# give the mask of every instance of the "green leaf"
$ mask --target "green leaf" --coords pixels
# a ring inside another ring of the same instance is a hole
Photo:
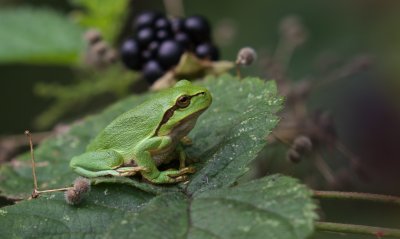
[[[315,207],[310,197],[311,193],[306,187],[298,184],[294,179],[275,175],[270,177],[226,189],[217,189],[202,193],[193,198],[189,197],[182,193],[166,193],[156,197],[134,190],[130,193],[124,187],[118,192],[110,185],[96,188],[96,195],[91,197],[78,207],[69,206],[62,202],[59,196],[53,199],[43,198],[29,202],[23,202],[16,206],[6,207],[0,210],[0,231],[4,238],[19,237],[28,237],[39,238],[54,237],[97,238],[207,238],[265,238],[288,239],[306,238],[313,232],[313,222],[316,218],[314,211]],[[112,195],[118,194],[118,200]]]
[[[62,237],[79,238],[94,238],[99,237],[106,232],[110,224],[120,220],[121,215],[127,212],[134,213],[138,211],[153,197],[152,195],[131,187],[125,186],[114,187],[114,185],[110,184],[95,187],[91,193],[89,198],[83,202],[79,207],[76,207],[66,204],[62,194],[54,194],[50,196],[43,196],[38,199],[29,201],[24,201],[14,206],[6,207],[0,209],[0,233],[2,238],[58,238]]]
[[[160,195],[154,199],[140,212],[134,216],[127,215],[114,224],[105,238],[125,237],[131,233],[135,235],[142,235],[141,238],[189,238],[193,239],[200,238],[281,238],[307,238],[313,231],[313,222],[316,218],[315,206],[310,197],[312,193],[304,186],[299,184],[292,178],[275,175],[266,178],[230,188],[212,190],[199,194],[193,198],[186,198],[178,193]],[[128,238],[136,238],[134,235]]]
[[[94,179],[92,192],[80,206],[69,206],[63,200],[60,193],[2,208],[0,212],[0,234],[5,238],[25,237],[124,238],[294,238],[306,238],[313,230],[312,222],[315,218],[314,209],[309,190],[291,178],[274,176],[244,184],[233,186],[237,179],[247,171],[247,166],[265,145],[265,137],[278,121],[275,112],[280,109],[282,101],[277,95],[274,82],[266,82],[256,78],[241,79],[227,75],[216,78],[210,78],[200,83],[209,88],[213,96],[213,104],[199,119],[194,130],[189,134],[195,144],[185,149],[191,157],[200,160],[194,165],[199,171],[191,177],[189,184],[169,185],[154,185],[140,182],[135,179],[106,177]],[[98,115],[89,117],[72,127],[69,132],[44,142],[35,150],[38,167],[39,187],[43,189],[69,185],[76,176],[68,167],[69,159],[73,156],[84,152],[86,144],[115,117],[145,100],[152,97],[153,92],[123,100]],[[27,197],[32,190],[31,169],[29,165],[29,156],[26,156],[0,168],[0,189],[3,195],[10,197]]]
[[[304,186],[297,183],[294,179],[277,175],[273,175],[266,178],[261,179],[230,188],[213,190],[201,193],[194,198],[190,208],[191,218],[191,225],[188,238],[297,238],[307,238],[313,231],[313,221],[317,218],[315,212],[315,206],[311,198],[311,191]]]
[[[72,22],[66,17],[50,9],[44,9],[23,7],[14,9],[0,9],[0,63],[26,63],[49,64],[75,64],[79,59],[79,54],[83,48],[82,33],[82,29]]]
[[[108,231],[103,238],[162,238],[169,239],[184,238],[189,226],[189,217],[188,213],[189,205],[189,200],[183,193],[167,193],[157,197],[152,200],[138,213],[133,215],[129,213],[126,214],[110,226]]]
[[[266,142],[265,137],[279,121],[275,114],[280,108],[282,101],[277,95],[276,87],[273,81],[268,82],[255,78],[248,78],[240,80],[227,74],[218,78],[209,78],[202,82],[211,92],[213,96],[213,102],[211,106],[199,119],[194,129],[189,136],[193,141],[193,145],[185,149],[190,158],[198,159],[200,161],[195,165],[198,171],[192,178],[189,185],[177,185],[181,187],[187,187],[187,191],[191,193],[217,187],[224,187],[232,185],[237,179],[247,171],[247,166],[257,155],[260,150],[264,147]],[[45,141],[36,149],[35,153],[38,164],[37,172],[40,189],[59,187],[71,184],[76,176],[69,168],[69,160],[74,156],[83,153],[87,144],[107,125],[117,116],[139,104],[153,94],[149,93],[139,97],[135,96],[121,101],[98,115],[90,117],[72,127],[68,133]],[[9,197],[27,197],[32,189],[32,180],[29,155],[25,155],[24,157],[0,168],[0,193]],[[168,187],[162,186],[156,186],[143,183],[148,191],[159,192],[158,188],[166,188],[170,190],[178,190],[177,186]]]
[[[111,1],[97,0],[71,0],[76,5],[84,8],[84,11],[76,11],[71,15],[83,26],[91,28],[97,28],[102,34],[105,39],[109,41],[115,40],[124,22],[124,18],[129,11],[127,9],[129,1],[127,0],[115,0]]]
[[[84,152],[89,141],[93,138],[110,122],[117,116],[145,100],[146,96],[141,97],[133,96],[112,106],[99,115],[87,117],[84,121],[76,124],[66,133],[46,140],[35,150],[35,158],[38,165],[36,169],[38,177],[39,189],[61,187],[71,184],[77,175],[70,170],[69,165],[69,160],[74,156]],[[26,154],[7,165],[0,165],[0,190],[2,195],[14,198],[24,198],[28,197],[32,190],[32,177],[29,154]]]
[[[265,146],[266,142],[265,138],[276,125],[278,123],[278,119],[275,114],[281,107],[282,99],[277,96],[277,88],[273,81],[266,82],[256,78],[246,78],[241,81],[235,78],[225,75],[218,79],[214,78],[207,79],[205,84],[211,91],[213,98],[213,103],[208,112],[200,118],[195,128],[189,136],[193,139],[193,145],[187,149],[189,156],[202,161],[196,166],[199,170],[190,181],[187,189],[189,193],[193,193],[198,190],[202,191],[210,188],[230,186],[241,176],[248,170],[247,166],[257,155],[261,149]]]

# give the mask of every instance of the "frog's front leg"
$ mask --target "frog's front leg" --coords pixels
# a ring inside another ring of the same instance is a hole
[[[177,148],[176,146],[176,151],[179,159],[179,163],[180,163],[179,169],[181,169],[185,168],[185,164],[187,156],[185,152],[181,143],[178,143]]]
[[[91,178],[110,175],[115,176],[130,176],[134,174],[139,171],[144,170],[144,167],[122,167],[124,163],[123,157],[117,152],[113,150],[101,150],[97,151],[87,152],[81,155],[75,157],[70,161],[70,166],[74,171],[80,175]]]
[[[162,136],[158,137],[155,137],[145,140],[135,147],[135,161],[137,165],[148,169],[142,172],[142,176],[148,180],[154,183],[160,184],[167,183],[174,183],[183,181],[187,180],[187,176],[185,174],[194,172],[193,168],[182,168],[179,170],[168,170],[160,172],[157,168],[153,159],[152,160],[151,152],[156,152],[165,148],[172,144],[172,139],[168,136]]]

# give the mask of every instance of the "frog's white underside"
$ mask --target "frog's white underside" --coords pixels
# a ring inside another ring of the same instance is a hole
[[[163,149],[151,152],[153,160],[154,160],[157,166],[161,164],[170,162],[171,160],[175,159],[179,156],[178,155],[174,155],[175,150],[177,146],[177,145],[183,137],[187,136],[187,135],[194,127],[198,118],[203,111],[200,111],[184,119],[180,124],[173,128],[173,130],[167,135],[172,138],[172,143],[167,146],[169,147],[163,148]]]

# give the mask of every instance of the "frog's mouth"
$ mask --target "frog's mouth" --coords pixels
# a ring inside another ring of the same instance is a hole
[[[173,138],[179,138],[179,139],[187,135],[194,127],[198,118],[206,109],[202,109],[190,115],[179,121],[179,123],[173,127],[168,135],[169,135]]]
[[[186,122],[192,120],[194,118],[198,118],[207,108],[203,109],[201,109],[184,118],[179,122]]]

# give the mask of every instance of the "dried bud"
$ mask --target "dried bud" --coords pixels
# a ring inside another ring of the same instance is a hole
[[[90,191],[90,180],[86,178],[82,177],[78,177],[74,182],[74,189],[78,194],[82,194],[86,193]]]
[[[241,65],[243,65],[247,66],[252,64],[257,58],[257,54],[253,48],[247,47],[245,47],[239,50],[236,61],[236,64]]]
[[[106,53],[104,58],[106,62],[112,64],[110,63],[114,63],[117,62],[118,58],[118,54],[116,50],[114,49],[109,49]]]
[[[99,56],[103,56],[106,53],[109,48],[108,44],[107,43],[103,41],[100,41],[96,43],[91,47],[90,51],[91,50],[95,55]]]
[[[82,199],[82,195],[78,193],[78,192],[71,188],[65,192],[65,199],[68,204],[72,205],[76,205],[80,203]]]
[[[295,163],[299,163],[301,160],[301,155],[294,149],[292,148],[287,151],[287,158],[290,162]]]
[[[293,148],[293,149],[302,154],[311,152],[312,148],[312,143],[309,137],[301,135],[302,136],[298,136],[294,141],[292,146]]]
[[[98,30],[94,29],[90,29],[84,33],[84,39],[91,45],[92,45],[98,42],[102,39],[101,33]]]

